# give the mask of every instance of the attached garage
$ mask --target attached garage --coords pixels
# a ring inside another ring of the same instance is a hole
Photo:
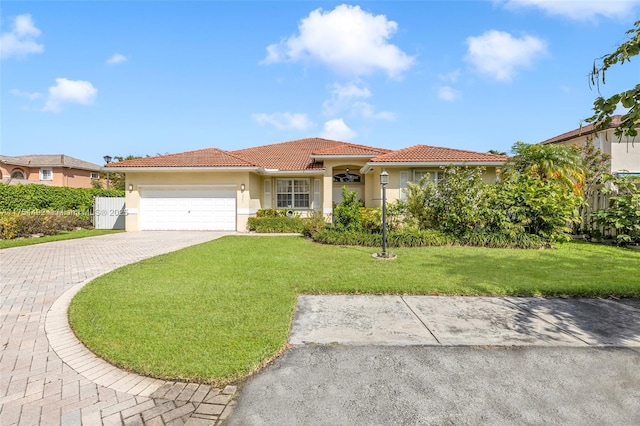
[[[140,206],[139,210],[141,230],[203,230],[236,231],[236,190],[227,186],[208,186],[204,187],[182,186],[145,187],[140,185]]]

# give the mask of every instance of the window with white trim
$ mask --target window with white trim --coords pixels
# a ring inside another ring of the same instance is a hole
[[[52,169],[48,168],[41,168],[39,172],[39,176],[40,180],[45,180],[45,181],[54,179],[53,178],[53,174]]]
[[[437,185],[439,181],[443,179],[444,175],[444,171],[437,171],[417,170],[413,170],[413,182],[417,183],[426,175],[430,176],[427,178]]]
[[[91,179],[99,179],[99,173],[95,172],[91,172]]]
[[[309,179],[276,179],[276,208],[310,208],[310,183]]]

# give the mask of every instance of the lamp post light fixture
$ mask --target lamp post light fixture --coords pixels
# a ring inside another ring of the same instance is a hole
[[[108,155],[105,155],[103,158],[105,162],[107,165],[112,162],[112,157]],[[109,170],[107,170],[107,188],[105,189],[109,189],[110,185],[110,179]]]
[[[389,258],[387,251],[387,234],[386,211],[386,186],[389,182],[389,175],[384,168],[380,174],[380,183],[382,187],[382,250],[381,257],[385,258]]]

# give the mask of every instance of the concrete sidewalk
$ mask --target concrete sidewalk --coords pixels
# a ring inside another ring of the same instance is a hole
[[[243,385],[234,411],[227,421],[229,426],[274,425],[342,425],[357,426],[386,425],[577,425],[640,425],[640,303],[638,299],[626,300],[403,296],[301,296],[298,302],[290,337],[291,348],[265,369],[252,377]]]
[[[464,346],[484,345],[503,346],[531,346],[574,347],[595,346],[640,347],[640,299],[624,300],[496,297],[377,296],[300,296],[298,302],[290,338],[291,345],[319,344],[404,346],[409,345]]]

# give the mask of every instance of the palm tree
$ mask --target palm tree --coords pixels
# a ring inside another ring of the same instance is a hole
[[[509,174],[520,173],[526,173],[544,180],[555,179],[578,194],[582,194],[582,186],[585,179],[582,158],[577,147],[558,144],[529,144],[519,141],[514,144],[512,148],[513,155],[505,165],[503,176],[508,178]]]

